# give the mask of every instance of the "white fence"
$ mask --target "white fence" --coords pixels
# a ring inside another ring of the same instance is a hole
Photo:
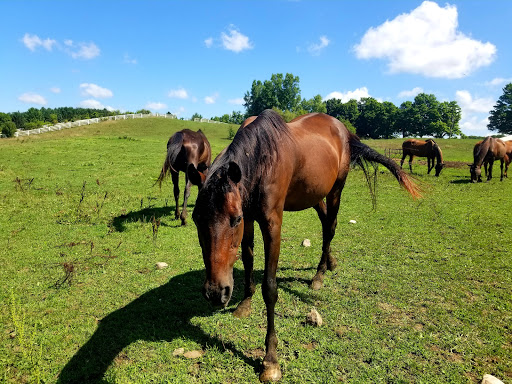
[[[19,137],[32,135],[47,132],[56,131],[64,129],[92,124],[110,120],[122,120],[139,118],[156,117],[161,117],[165,118],[176,119],[178,116],[171,114],[165,114],[152,113],[148,114],[132,114],[120,115],[97,118],[74,121],[74,122],[61,123],[51,126],[43,126],[43,127],[31,130],[19,130],[14,133],[14,137]]]

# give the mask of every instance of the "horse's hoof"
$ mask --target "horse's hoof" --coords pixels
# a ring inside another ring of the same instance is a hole
[[[315,276],[312,281],[310,286],[312,290],[318,290],[322,288],[323,286],[323,276],[321,277]]]
[[[251,313],[251,300],[249,299],[245,299],[238,305],[236,309],[233,313],[234,316],[238,318],[244,318],[248,317]]]
[[[282,375],[280,367],[278,363],[274,363],[272,364],[264,362],[263,363],[263,372],[261,373],[259,378],[261,382],[274,382],[279,381],[282,377]]]
[[[181,219],[181,226],[185,226],[186,224],[186,220],[185,219]]]

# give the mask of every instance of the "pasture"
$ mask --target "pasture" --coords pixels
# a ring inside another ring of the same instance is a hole
[[[165,157],[167,139],[179,129],[202,129],[211,144],[214,157],[228,144],[228,125],[199,123],[154,118],[108,122],[25,138],[0,140],[0,323],[2,327],[0,350],[1,379],[8,383],[150,383],[256,383],[263,355],[266,326],[265,307],[260,291],[263,263],[262,237],[257,227],[255,234],[255,275],[258,288],[253,300],[253,313],[248,319],[236,319],[230,314],[243,295],[243,267],[240,260],[235,265],[235,292],[228,308],[214,311],[200,294],[205,272],[194,223],[183,226],[175,219],[171,180],[167,180],[161,190],[155,184]],[[506,381],[512,379],[512,241],[511,214],[512,178],[499,182],[499,164],[495,164],[493,181],[471,185],[467,163],[471,163],[474,140],[438,140],[447,166],[438,178],[427,174],[426,164],[413,163],[414,176],[423,189],[424,198],[416,201],[408,197],[388,171],[381,167],[377,173],[377,204],[374,210],[362,171],[352,169],[342,196],[337,231],[332,243],[332,253],[338,260],[338,269],[327,273],[321,291],[308,289],[321,253],[321,226],[314,209],[285,214],[278,274],[279,299],[275,309],[279,359],[283,373],[283,383],[309,382],[394,383],[477,383],[486,372]],[[402,139],[364,141],[383,153],[385,148],[400,148]],[[306,315],[314,306],[322,316],[325,324],[317,328],[304,323]],[[198,190],[194,187],[188,204],[191,213]],[[155,262],[167,262],[167,269],[156,270]],[[307,237],[313,245],[305,249],[300,244]],[[181,191],[185,182],[181,173]]]

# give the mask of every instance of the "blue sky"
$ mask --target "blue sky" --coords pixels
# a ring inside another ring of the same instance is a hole
[[[434,94],[439,101],[457,100],[462,109],[461,131],[469,135],[487,135],[487,117],[508,82],[512,82],[512,61],[510,37],[512,33],[512,1],[502,0],[417,1],[391,0],[325,1],[319,0],[267,1],[0,1],[0,12],[3,16],[0,37],[0,112],[26,111],[29,107],[95,107],[134,111],[143,108],[162,113],[171,112],[187,119],[196,112],[205,117],[219,116],[234,111],[246,112],[242,104],[244,94],[249,91],[253,80],[267,80],[275,73],[291,73],[300,78],[301,97],[308,99],[320,94],[324,99],[335,97],[345,100],[370,96],[382,101],[391,101],[397,106],[421,92]]]

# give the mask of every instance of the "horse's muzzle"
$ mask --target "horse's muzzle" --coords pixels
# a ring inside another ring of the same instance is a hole
[[[228,285],[224,286],[219,286],[221,285],[211,283],[206,281],[203,287],[203,295],[213,306],[218,307],[225,307],[228,303],[231,297],[232,291],[232,287]]]

